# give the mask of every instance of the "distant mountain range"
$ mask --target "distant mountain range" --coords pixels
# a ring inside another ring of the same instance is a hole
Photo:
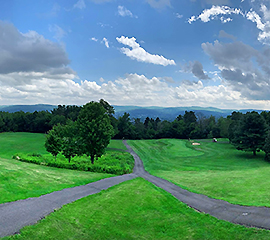
[[[222,117],[226,117],[232,113],[234,111],[238,111],[244,113],[251,111],[255,111],[252,109],[235,110],[231,109],[222,109],[210,107],[206,107],[208,108],[194,106],[190,107],[171,107],[167,108],[161,107],[149,107],[127,106],[114,106],[116,114],[115,113],[116,117],[123,115],[125,111],[126,112],[129,113],[131,118],[139,118],[143,120],[147,117],[154,118],[158,117],[162,120],[166,120],[173,121],[179,114],[184,115],[185,111],[194,111],[197,116],[202,115],[206,117],[214,116],[217,118]],[[264,110],[256,110],[254,110],[260,113]]]
[[[34,113],[32,112],[39,111],[50,111],[58,106],[55,105],[39,104],[36,105],[4,105],[0,106],[0,111],[9,112],[11,113],[20,111]]]
[[[255,110],[251,109],[236,110],[230,109],[222,109],[210,107],[205,108],[201,107],[194,106],[190,107],[170,107],[166,108],[162,107],[149,107],[127,106],[118,106],[114,105],[116,118],[117,117],[121,116],[126,112],[130,114],[131,119],[135,118],[139,118],[143,120],[147,117],[154,118],[154,119],[158,117],[162,120],[166,120],[173,121],[179,114],[184,115],[185,111],[194,111],[197,116],[202,115],[206,117],[214,116],[217,118],[222,117],[226,117],[234,111],[238,111],[244,113]],[[9,113],[20,111],[29,112],[31,113],[35,111],[50,111],[57,107],[56,105],[38,104],[36,105],[4,105],[0,106],[0,111],[11,112]],[[264,110],[256,110],[254,111],[260,112]]]

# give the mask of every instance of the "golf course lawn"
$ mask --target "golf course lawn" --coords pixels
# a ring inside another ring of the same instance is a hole
[[[265,161],[263,153],[259,153],[254,157],[251,152],[244,152],[236,150],[226,139],[222,139],[218,142],[214,143],[209,140],[195,141],[202,145],[192,147],[191,143],[185,140],[169,139],[161,139],[159,140],[130,140],[129,143],[141,158],[147,171],[152,174],[170,181],[188,190],[206,195],[210,197],[225,200],[235,204],[259,206],[266,206],[270,207],[270,193],[269,189],[270,175],[270,163]]]
[[[87,184],[88,183],[97,181],[101,179],[113,176],[114,175],[108,174],[87,172],[63,169],[41,166],[33,164],[20,162],[19,161],[0,158],[0,203],[8,202],[31,197],[37,197],[48,193],[66,188]]]
[[[87,172],[55,168],[26,163],[11,159],[14,154],[18,153],[31,153],[48,154],[45,149],[44,144],[45,138],[44,134],[24,133],[1,133],[0,138],[0,203],[8,202],[31,197],[35,197],[66,188],[72,187],[89,183],[113,176],[112,174],[98,173]],[[121,141],[112,140],[113,144],[123,148],[126,148]]]
[[[133,180],[120,184],[97,194],[86,197],[65,206],[59,210],[51,214],[33,226],[28,226],[22,229],[19,235],[3,238],[6,239],[25,239],[29,240],[34,239],[109,239],[206,239],[270,239],[270,231],[252,228],[248,228],[217,219],[209,215],[197,212],[179,201],[167,192],[140,178]]]

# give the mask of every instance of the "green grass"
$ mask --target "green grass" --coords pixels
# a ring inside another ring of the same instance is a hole
[[[45,134],[29,133],[24,133],[26,132],[20,133],[15,133],[10,132],[6,133],[0,133],[0,155],[1,157],[11,159],[14,154],[17,153],[21,153],[26,154],[31,153],[48,154],[44,146],[46,137],[45,138]],[[111,140],[110,145],[109,143],[108,148],[113,148],[126,150],[125,146],[122,142],[122,140]]]
[[[11,159],[13,155],[19,152],[23,154],[36,153],[44,155],[48,155],[44,146],[45,136],[44,134],[24,133],[0,133],[0,140],[0,203],[8,202],[31,197],[35,197],[55,191],[70,187],[81,185],[100,180],[101,179],[113,176],[112,174],[86,172],[55,168],[26,163]],[[129,159],[133,158],[129,154],[124,152],[108,151],[108,154],[103,157],[103,164],[109,164],[113,165],[115,161],[120,161],[119,158]],[[122,142],[120,141],[112,140],[113,144],[121,146]],[[68,162],[65,158],[61,160]],[[123,154],[129,155],[123,157]]]
[[[99,180],[105,178],[113,176],[112,174],[95,173],[62,169],[48,167],[11,160],[0,158],[0,203],[8,202],[31,197],[35,197],[66,188],[72,187],[85,184]]]
[[[120,184],[102,192],[79,200],[73,203],[67,205],[38,222],[36,225],[26,227],[21,230],[21,234],[4,238],[5,240],[10,239],[25,239],[29,240],[34,239],[98,239],[160,239],[224,239],[240,239],[270,239],[270,231],[252,228],[248,228],[217,219],[207,214],[199,213],[188,207],[166,192],[158,188],[142,179],[137,178],[133,180]]]
[[[8,132],[10,133],[0,133],[0,157],[4,158],[11,159],[14,154],[18,152],[23,153],[33,153],[33,152],[41,154],[47,154],[44,144],[45,142],[45,135],[43,134],[29,133],[14,133]]]
[[[163,139],[159,140],[127,141],[143,160],[146,170],[152,174],[168,180],[182,187],[191,191],[207,195],[213,198],[222,199],[235,204],[247,205],[264,206],[270,207],[270,193],[269,189],[270,175],[270,163],[264,161],[264,153],[259,153],[255,158],[250,151],[246,153],[237,150],[225,140],[213,144],[210,140],[199,141],[201,146],[193,146],[188,141],[172,139]]]
[[[114,174],[120,175],[128,173],[131,173],[134,166],[134,161],[131,155],[123,150],[127,148],[125,146],[121,140],[111,140],[106,152],[102,157],[95,161],[94,165],[91,164],[89,157],[85,156],[72,158],[71,163],[62,155],[60,153],[57,157],[57,162],[55,159],[50,153],[46,152],[44,144],[46,139],[44,134],[23,133],[2,133],[0,136],[0,143],[2,148],[0,150],[0,157],[11,158],[12,155],[14,159],[19,159],[20,161],[38,164],[47,166],[70,169],[94,172]]]
[[[118,149],[127,150],[126,146],[124,145],[122,140],[111,140],[109,145],[108,146],[109,149]]]

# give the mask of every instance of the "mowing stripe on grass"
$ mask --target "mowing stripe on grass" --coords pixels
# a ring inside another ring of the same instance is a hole
[[[11,235],[17,233],[22,227],[33,224],[55,210],[60,208],[64,205],[72,202],[81,198],[94,194],[125,181],[133,179],[137,177],[135,174],[128,174],[109,178],[85,185],[72,188],[65,189],[41,196],[37,198],[31,198],[8,203],[0,204],[0,237]]]
[[[139,157],[125,141],[123,141],[131,155],[134,157],[135,163],[133,174],[124,175],[100,180],[100,181],[77,187],[54,192],[37,198],[32,198],[15,202],[0,204],[0,237],[2,237],[16,233],[24,226],[36,223],[39,220],[50,213],[66,204],[87,196],[94,194],[125,181],[133,179],[139,176],[168,192],[174,196],[180,201],[185,203],[191,207],[205,213],[207,213],[219,219],[230,221],[230,222],[252,227],[256,227],[270,229],[270,208],[262,207],[251,207],[235,205],[229,203],[222,200],[212,199],[203,195],[190,192],[179,187],[168,181],[151,175],[144,169],[142,161]]]
[[[127,143],[125,140],[124,143],[128,150],[135,160],[135,164],[134,173],[157,186],[170,193],[182,202],[186,203],[189,206],[201,212],[207,213],[219,219],[228,221],[234,223],[243,225],[251,227],[257,227],[261,228],[270,229],[270,208],[264,207],[243,206],[231,204],[225,201],[210,198],[204,195],[199,194],[187,191],[172,183],[168,181],[158,177],[151,175],[144,170],[142,161],[139,157]]]

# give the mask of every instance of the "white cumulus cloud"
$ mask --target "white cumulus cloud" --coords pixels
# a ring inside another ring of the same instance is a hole
[[[158,65],[166,66],[171,65],[176,65],[175,61],[173,60],[166,59],[165,57],[158,55],[151,54],[147,52],[141,47],[139,43],[136,42],[136,38],[132,37],[132,38],[121,36],[119,39],[117,36],[116,40],[119,42],[131,48],[124,48],[126,47],[121,48],[121,52],[132,59],[134,59],[140,62],[152,63]]]

